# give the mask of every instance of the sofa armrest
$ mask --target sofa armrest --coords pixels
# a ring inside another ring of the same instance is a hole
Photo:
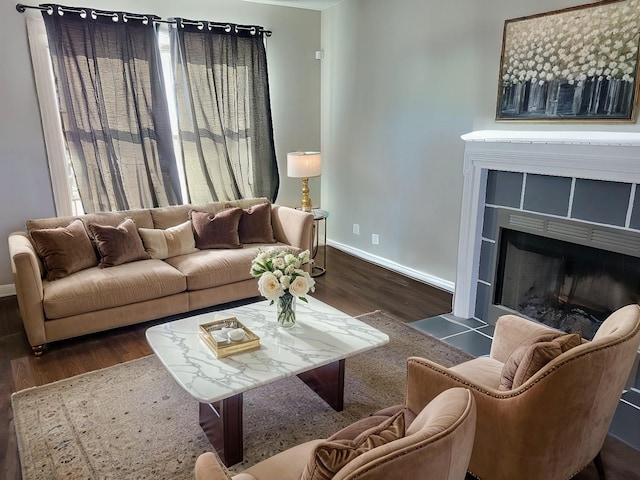
[[[10,234],[8,240],[11,263],[19,309],[29,342],[31,346],[38,346],[46,343],[46,337],[44,325],[43,299],[44,297],[42,276],[43,272],[42,264],[33,246],[26,233],[22,232],[15,232]]]
[[[279,242],[304,250],[312,251],[313,245],[313,214],[292,208],[278,205],[272,205],[272,223],[275,239]]]
[[[507,360],[522,341],[541,331],[547,331],[551,328],[541,324],[515,315],[503,315],[497,320],[493,339],[490,354],[491,357],[505,364]]]
[[[418,414],[430,402],[437,396],[445,390],[456,387],[462,387],[491,396],[503,396],[502,392],[476,384],[470,379],[460,374],[427,359],[419,357],[410,357],[407,361],[407,380],[405,402],[405,406],[414,414]]]
[[[205,452],[197,458],[195,466],[195,480],[231,480],[231,477],[219,461],[217,456],[211,452]]]

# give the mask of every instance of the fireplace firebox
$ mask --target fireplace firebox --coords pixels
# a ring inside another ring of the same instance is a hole
[[[506,313],[515,313],[564,331],[580,333],[583,338],[591,339],[602,322],[617,308],[640,301],[640,234],[519,211],[513,212],[502,208],[498,214],[497,231],[497,256],[495,264],[492,300],[489,310],[490,321]]]

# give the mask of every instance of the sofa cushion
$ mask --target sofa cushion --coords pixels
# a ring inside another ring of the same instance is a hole
[[[196,247],[199,249],[218,249],[241,248],[238,231],[239,222],[242,215],[242,208],[231,208],[215,214],[190,210],[190,216],[194,234]]]
[[[149,259],[150,255],[146,252],[135,223],[132,218],[127,218],[116,226],[104,225],[93,223],[89,223],[89,228],[95,240],[97,248],[101,258],[99,265],[100,268],[111,267],[134,261]]]
[[[504,365],[501,376],[499,390],[509,390],[517,388],[525,382],[549,362],[558,356],[581,343],[581,338],[579,334],[564,334],[551,330],[547,332],[541,332],[523,341],[514,351]]]
[[[222,210],[224,204],[217,202],[218,207],[214,208],[212,205],[209,209],[205,206],[182,205],[156,208],[151,210],[151,214],[153,219],[155,229],[166,229],[191,220],[189,214],[191,210],[195,210],[210,213],[216,213]]]
[[[82,221],[76,218],[68,226],[48,229],[37,229],[30,232],[31,238],[39,255],[43,260],[46,270],[46,278],[51,281],[63,278],[75,272],[98,265],[98,260],[93,246]]]
[[[402,411],[388,418],[378,425],[363,432],[353,440],[337,440],[323,442],[317,445],[308,462],[300,480],[331,480],[339,470],[360,455],[373,449],[404,437],[405,431],[404,413]]]
[[[504,367],[503,363],[491,357],[478,357],[471,360],[461,363],[450,368],[450,370],[474,383],[488,387],[498,389],[499,387]]]
[[[45,314],[48,319],[55,319],[159,298],[185,291],[186,283],[185,276],[162,260],[150,259],[102,269],[94,267],[77,272],[72,275],[53,282],[43,282],[44,294],[43,302]]]
[[[252,198],[239,200],[222,202],[222,201],[198,205],[181,205],[165,207],[161,207],[150,209],[150,214],[153,220],[153,226],[144,228],[156,228],[165,229],[179,224],[189,220],[189,212],[192,210],[215,214],[225,209],[232,207],[248,208],[253,205],[268,202],[267,198]]]
[[[165,229],[151,229],[139,228],[138,231],[143,242],[145,249],[152,258],[161,259],[169,258],[180,255],[192,253],[198,250],[195,246],[195,241],[190,220],[176,226]]]
[[[250,272],[252,262],[258,253],[260,248],[266,245],[257,244],[239,249],[213,249],[201,250],[195,253],[170,258],[165,261],[184,274],[187,278],[187,290],[200,290],[252,279]],[[259,295],[256,282],[256,296]]]
[[[26,221],[27,230],[47,228],[53,228],[67,225],[75,219],[81,219],[85,225],[92,223],[104,225],[116,226],[126,218],[132,218],[138,227],[147,228],[153,228],[154,224],[152,218],[150,209],[133,210],[116,212],[107,212],[87,214],[78,216],[56,217],[37,219],[31,219]]]
[[[262,204],[256,205],[243,209],[238,228],[240,243],[244,244],[265,243],[276,243],[274,236],[271,220],[271,206],[268,202]]]

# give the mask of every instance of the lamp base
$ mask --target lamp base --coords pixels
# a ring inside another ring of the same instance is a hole
[[[308,184],[309,178],[302,178],[302,191],[301,210],[305,212],[311,212],[311,201],[309,197],[309,191]]]

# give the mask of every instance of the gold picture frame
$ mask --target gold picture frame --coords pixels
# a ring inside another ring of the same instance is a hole
[[[640,0],[609,0],[505,21],[499,75],[496,121],[518,121],[613,122],[635,122],[637,115],[640,32]]]

